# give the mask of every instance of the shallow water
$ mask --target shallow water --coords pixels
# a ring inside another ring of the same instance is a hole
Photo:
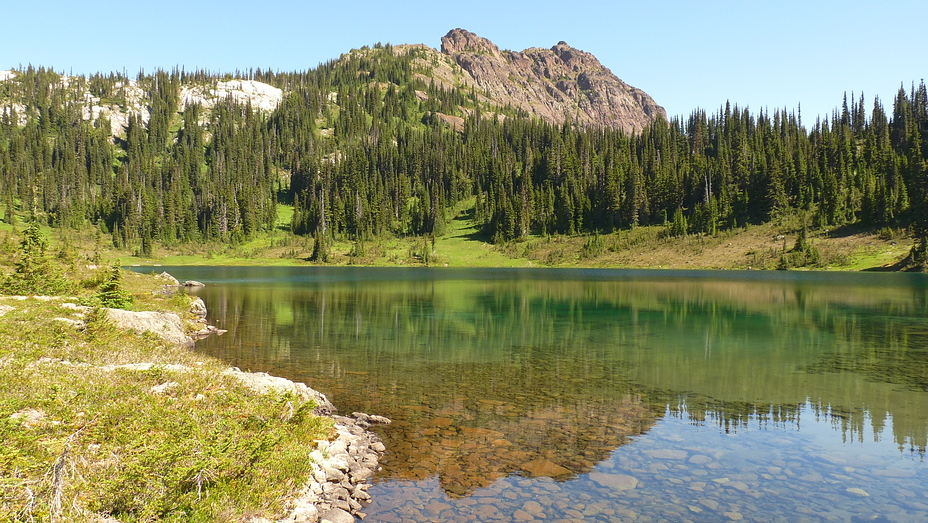
[[[373,488],[368,521],[928,521],[928,464],[923,460],[928,432],[928,280],[923,275],[774,272],[677,271],[179,267],[166,269],[179,279],[200,279],[211,322],[230,333],[198,343],[199,349],[245,369],[264,371],[302,381],[327,394],[342,412],[362,411],[392,417],[394,424],[378,429],[388,449]]]

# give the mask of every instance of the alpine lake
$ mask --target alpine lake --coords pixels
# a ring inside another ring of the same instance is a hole
[[[388,448],[373,484],[366,522],[518,521],[928,521],[928,276],[922,274],[722,271],[257,267],[154,267],[178,278],[200,280],[208,285],[196,291],[207,303],[210,323],[229,332],[200,341],[196,349],[245,370],[260,371],[302,382],[326,394],[344,415],[357,411],[388,416],[394,423],[374,428]]]

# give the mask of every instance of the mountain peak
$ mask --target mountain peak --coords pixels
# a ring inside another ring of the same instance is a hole
[[[467,53],[490,54],[496,56],[500,55],[499,48],[489,40],[463,29],[458,28],[450,31],[441,39],[441,52],[448,55],[454,55],[460,53]]]
[[[459,27],[450,31],[441,39],[441,52],[456,62],[476,85],[498,104],[518,107],[551,123],[561,124],[567,122],[586,127],[615,127],[630,131],[640,131],[658,116],[666,117],[666,112],[647,93],[625,83],[600,63],[593,54],[574,48],[562,40],[549,49],[532,47],[520,52],[502,51],[491,41]]]

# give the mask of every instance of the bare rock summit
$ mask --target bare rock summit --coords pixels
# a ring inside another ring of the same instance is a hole
[[[550,48],[530,48],[520,52],[503,51],[490,41],[464,29],[453,29],[441,39],[441,52],[453,59],[470,78],[464,83],[477,85],[490,99],[500,105],[511,105],[552,123],[559,124],[567,122],[586,127],[614,127],[629,131],[640,131],[656,117],[666,117],[666,112],[646,92],[627,84],[617,77],[592,54],[574,48],[562,41]]]

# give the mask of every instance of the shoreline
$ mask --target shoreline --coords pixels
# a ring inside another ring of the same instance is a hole
[[[379,461],[386,449],[379,436],[366,429],[375,424],[390,424],[390,420],[384,417],[354,412],[350,417],[337,414],[337,409],[325,395],[301,382],[296,382],[262,372],[244,372],[234,366],[224,370],[222,374],[233,377],[249,388],[260,394],[272,392],[294,394],[315,403],[314,415],[328,417],[334,420],[336,435],[334,440],[315,440],[316,449],[311,453],[313,461],[307,481],[296,496],[286,501],[287,514],[281,519],[253,518],[253,523],[315,523],[321,521],[329,521],[333,523],[352,522],[365,517],[363,509],[371,500],[368,481],[379,469]]]
[[[255,523],[315,523],[327,521],[334,523],[349,523],[365,517],[363,509],[370,501],[368,480],[380,469],[379,461],[386,449],[379,436],[367,429],[372,425],[392,423],[388,418],[356,412],[348,416],[339,415],[336,407],[324,394],[302,383],[260,372],[247,372],[235,367],[228,367],[221,371],[222,375],[232,377],[247,388],[259,394],[290,394],[314,403],[313,415],[334,420],[335,438],[330,440],[314,440],[315,449],[311,452],[312,464],[306,475],[306,481],[293,497],[284,500],[285,512],[283,517],[275,519],[256,517],[249,520]],[[183,321],[178,314],[108,309],[108,318],[119,327],[140,333],[153,332],[167,342],[189,349],[193,348],[197,340],[213,335],[220,335],[226,332],[207,323],[208,310],[202,298],[196,297],[191,303],[189,312],[198,318],[197,322],[202,328],[192,332],[185,332]],[[158,292],[168,295],[185,286],[164,271],[158,278],[167,281]],[[125,364],[118,367],[136,370],[148,370],[158,364]],[[176,366],[178,371],[193,370],[182,366]]]

